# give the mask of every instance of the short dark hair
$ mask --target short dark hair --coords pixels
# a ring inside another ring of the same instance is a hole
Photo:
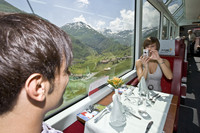
[[[147,38],[146,38],[143,44],[143,48],[145,48],[150,45],[156,43],[156,50],[159,50],[160,48],[160,44],[159,40],[155,37],[149,37]]]
[[[53,81],[55,77],[55,71],[60,69],[62,63],[65,58],[66,62],[66,70],[70,64],[73,57],[72,50],[72,46],[71,41],[68,35],[58,27],[36,16],[29,14],[15,13],[17,14],[4,14],[0,15],[0,115],[6,112],[11,110],[18,95],[25,82],[30,75],[34,73],[39,73],[43,75],[48,81]]]

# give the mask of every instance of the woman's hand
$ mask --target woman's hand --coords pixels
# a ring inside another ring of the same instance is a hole
[[[157,50],[151,50],[150,53],[150,59],[159,61],[161,59]]]
[[[138,77],[139,81],[140,80],[142,76],[143,76],[146,80],[147,76],[149,70],[148,66],[149,68],[148,63],[150,59],[150,58],[145,56],[141,56],[140,59],[139,58],[136,62],[136,70]]]
[[[150,59],[150,58],[145,56],[141,56],[140,59],[142,63],[142,65],[146,68],[148,68],[148,63]]]

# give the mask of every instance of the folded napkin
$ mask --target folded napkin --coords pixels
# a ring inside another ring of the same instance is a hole
[[[125,111],[122,104],[119,100],[119,98],[117,94],[114,94],[112,98],[113,98],[113,106],[110,117],[110,124],[113,126],[121,126],[125,124],[126,122],[126,118],[124,114]]]
[[[140,96],[141,95],[145,95],[149,94],[149,89],[147,87],[146,82],[144,77],[142,75],[142,77],[138,85],[139,91]]]

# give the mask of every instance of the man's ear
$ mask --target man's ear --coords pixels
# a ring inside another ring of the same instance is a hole
[[[26,81],[25,84],[25,88],[28,96],[34,100],[41,102],[45,100],[46,96],[45,91],[46,93],[46,86],[44,78],[41,74],[37,73],[33,73],[35,74],[30,75]]]

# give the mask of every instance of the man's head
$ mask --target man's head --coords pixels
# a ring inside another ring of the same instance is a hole
[[[24,14],[6,14],[4,15],[0,15],[0,80],[0,115],[11,110],[21,90],[25,85],[26,82],[34,73],[42,75],[43,78],[50,82],[53,87],[56,72],[59,73],[63,65],[66,71],[72,60],[72,51],[71,41],[67,34],[61,30],[56,26],[38,17],[32,15]]]
[[[188,34],[192,34],[192,30],[188,30]]]

